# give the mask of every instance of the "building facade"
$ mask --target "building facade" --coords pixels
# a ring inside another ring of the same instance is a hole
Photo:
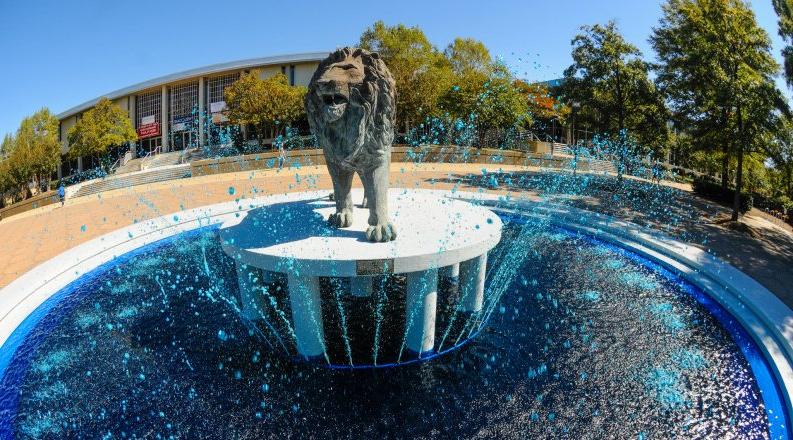
[[[137,150],[146,154],[182,150],[191,145],[203,146],[208,140],[204,118],[211,118],[215,124],[225,123],[225,111],[224,90],[244,73],[258,69],[262,78],[270,77],[278,73],[285,73],[291,85],[307,85],[321,60],[327,56],[328,52],[306,53],[250,59],[212,65],[160,77],[103,95],[126,111],[138,135]],[[91,166],[84,157],[69,161],[67,154],[69,150],[67,134],[85,112],[97,103],[100,97],[79,105],[57,115],[60,122],[59,134],[62,147],[61,152],[64,156],[58,173],[59,177],[73,174]],[[195,124],[197,130],[191,129]]]

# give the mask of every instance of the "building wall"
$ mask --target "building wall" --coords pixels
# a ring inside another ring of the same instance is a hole
[[[77,121],[77,115],[74,115],[60,121],[61,127],[60,131],[61,139],[61,154],[65,154],[68,150],[68,141],[67,137],[69,129],[75,125]]]
[[[308,86],[311,79],[319,64],[320,63],[304,63],[300,64],[295,64],[295,85],[299,85]]]
[[[295,85],[307,86],[314,72],[318,66],[319,62],[306,62],[292,64],[260,66],[255,68],[261,71],[260,78],[268,78],[278,73],[284,72],[289,79],[290,77],[290,68],[294,65],[294,79]],[[140,119],[141,115],[137,115],[135,106],[139,98],[132,99],[150,92],[157,92],[161,90],[161,86],[157,86],[156,88],[138,91],[130,95],[125,96],[113,100],[113,102],[124,110],[130,118],[135,128],[138,121],[132,119]],[[78,119],[78,115],[74,115],[61,120],[62,144],[62,153],[65,154],[68,150],[67,135],[68,129],[72,127]],[[217,72],[210,75],[203,76],[205,83],[211,78],[240,72],[239,68],[223,72]],[[189,82],[198,81],[200,77],[198,76],[193,78],[181,79],[177,82],[168,83],[164,84],[168,89],[169,94],[172,86]],[[207,107],[205,111],[209,110],[209,96],[206,96],[204,105]],[[167,127],[162,127],[163,131],[167,130]],[[161,118],[157,118],[158,123]]]

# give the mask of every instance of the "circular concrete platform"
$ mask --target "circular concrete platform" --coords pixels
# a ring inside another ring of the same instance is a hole
[[[439,276],[457,277],[460,287],[459,312],[477,314],[482,311],[488,251],[497,245],[501,237],[502,223],[499,217],[487,208],[427,192],[393,188],[389,192],[390,219],[399,232],[396,240],[383,243],[368,242],[365,234],[368,224],[369,209],[357,207],[353,213],[353,225],[338,229],[328,225],[327,219],[335,210],[335,203],[326,198],[312,199],[296,194],[294,199],[265,205],[243,212],[220,226],[220,237],[224,251],[235,259],[242,309],[248,320],[263,319],[270,304],[264,297],[274,273],[286,275],[292,314],[292,320],[298,352],[306,358],[328,358],[326,351],[319,277],[349,278],[350,294],[359,297],[371,296],[373,289],[373,277],[381,275],[406,274],[405,347],[420,358],[434,350],[436,308]],[[363,190],[353,191],[353,200],[362,201]]]
[[[413,272],[448,266],[480,256],[495,246],[500,241],[502,224],[498,216],[487,208],[426,192],[392,188],[389,192],[390,216],[398,231],[398,239],[385,243],[371,243],[365,238],[369,210],[355,206],[353,224],[350,228],[336,229],[327,225],[327,217],[336,210],[333,202],[327,199],[295,200],[264,206],[245,212],[221,225],[221,237],[225,251],[240,262],[264,270],[283,273],[296,272],[303,276],[321,276],[350,277]],[[363,196],[363,191],[353,191],[353,200],[358,204]]]

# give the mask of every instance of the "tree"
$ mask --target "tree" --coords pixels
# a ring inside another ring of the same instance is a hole
[[[14,140],[14,149],[12,155],[25,155],[25,165],[29,170],[29,177],[39,190],[45,190],[49,188],[49,182],[52,175],[60,164],[59,121],[47,108],[43,108],[31,116],[24,118],[21,123]]]
[[[444,52],[445,57],[449,60],[451,67],[455,74],[462,75],[471,72],[489,73],[492,69],[492,61],[489,51],[483,43],[474,39],[457,37],[452,43],[448,45]]]
[[[286,76],[280,73],[267,79],[260,79],[260,71],[253,69],[250,73],[242,75],[240,79],[225,89],[224,94],[230,121],[236,124],[251,124],[255,129],[259,139],[272,138],[283,134],[286,128],[305,115],[303,100],[308,88],[301,86],[290,86]]]
[[[793,0],[772,0],[774,8],[779,18],[779,28],[778,33],[787,45],[782,49],[782,53],[784,61],[784,70],[788,86],[793,88]]]
[[[678,119],[708,140],[722,142],[722,172],[725,177],[730,166],[730,156],[735,154],[735,192],[732,219],[738,220],[743,177],[744,155],[757,149],[765,133],[775,125],[774,109],[787,109],[772,79],[778,68],[770,53],[770,40],[764,30],[760,28],[750,7],[741,0],[669,0],[663,7],[663,16],[650,41],[658,55],[658,81],[672,103]]]
[[[407,27],[401,24],[394,26],[387,26],[381,21],[377,21],[371,28],[367,28],[360,37],[360,47],[380,54],[395,79],[397,91],[397,127],[402,126],[407,133],[412,125],[423,121],[426,117],[439,115],[438,108],[439,97],[448,90],[452,82],[452,70],[449,62],[429,41],[423,32],[417,27]]]
[[[636,146],[643,150],[635,153],[657,152],[666,143],[667,111],[662,97],[649,77],[649,64],[642,60],[640,51],[633,45],[624,40],[613,20],[605,25],[582,26],[580,33],[571,41],[573,64],[565,70],[561,90],[568,105],[578,103],[580,108],[575,118],[598,131],[614,145],[619,161],[618,170],[624,168],[628,145]]]
[[[571,108],[560,100],[551,95],[549,88],[545,85],[541,83],[528,83],[522,80],[515,80],[513,85],[526,101],[528,112],[535,127],[538,123],[544,126],[551,124],[555,120],[560,124],[564,123],[571,113]]]
[[[474,125],[481,146],[489,129],[504,129],[521,125],[530,126],[531,119],[528,113],[528,103],[524,95],[514,86],[514,82],[508,70],[504,66],[494,65],[490,74],[475,70],[468,70],[459,76],[455,85],[449,88],[439,99],[439,107],[455,119]]]
[[[11,134],[6,134],[0,146],[0,204],[4,204],[6,193],[14,188],[16,185],[12,177],[10,167],[10,154],[13,147],[13,138]]]
[[[68,141],[70,146],[69,157],[74,158],[84,156],[100,156],[106,153],[110,148],[137,141],[137,135],[126,112],[106,98],[101,98],[93,108],[85,112],[75,125],[68,132]]]

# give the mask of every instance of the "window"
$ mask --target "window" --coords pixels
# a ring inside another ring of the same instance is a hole
[[[136,127],[141,127],[143,118],[153,116],[155,122],[161,122],[161,100],[162,96],[161,91],[156,91],[147,93],[136,96]]]
[[[194,109],[198,104],[198,82],[192,82],[171,87],[170,98],[170,110],[171,122],[180,118],[188,116],[191,116]]]
[[[291,86],[294,86],[295,84],[295,65],[290,65],[289,82]]]
[[[208,103],[220,102],[225,100],[224,95],[225,88],[235,82],[239,77],[239,73],[235,73],[211,78],[207,81],[208,95]]]

